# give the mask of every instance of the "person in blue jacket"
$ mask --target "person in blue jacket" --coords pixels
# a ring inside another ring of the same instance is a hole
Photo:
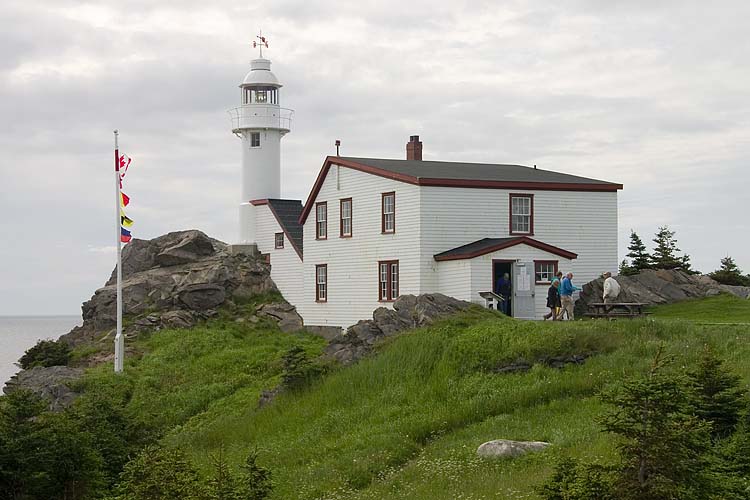
[[[573,273],[570,272],[562,279],[559,290],[561,303],[561,310],[557,320],[562,320],[566,312],[569,320],[574,320],[574,304],[572,296],[573,292],[581,289],[572,284]]]
[[[503,314],[509,315],[509,301],[511,294],[511,289],[512,287],[509,275],[508,273],[504,273],[503,277],[497,280],[495,293],[503,297],[504,300],[500,303],[500,309]]]

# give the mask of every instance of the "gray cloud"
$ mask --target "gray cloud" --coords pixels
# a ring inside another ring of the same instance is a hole
[[[676,228],[679,243],[700,270],[713,270],[722,256],[731,253],[746,271],[750,271],[746,216],[750,126],[750,52],[744,20],[750,13],[747,2],[610,2],[567,0],[558,3],[517,1],[373,3],[277,0],[259,8],[228,2],[115,2],[43,1],[34,5],[12,0],[0,6],[0,122],[0,213],[4,214],[0,250],[0,314],[71,313],[108,277],[112,267],[113,212],[111,159],[112,129],[121,128],[123,149],[136,160],[126,183],[137,237],[149,238],[176,229],[196,227],[229,242],[235,237],[240,155],[238,140],[230,134],[226,109],[238,104],[238,86],[254,54],[247,46],[259,26],[271,37],[270,57],[283,84],[281,104],[295,109],[294,131],[284,138],[282,157],[283,196],[305,199],[325,155],[333,153],[333,140],[341,138],[346,155],[402,157],[407,135],[418,133],[425,142],[425,157],[433,159],[522,163],[625,183],[620,199],[621,254],[632,227],[647,241],[661,223]]]

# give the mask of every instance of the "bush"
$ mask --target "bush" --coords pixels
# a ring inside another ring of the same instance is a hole
[[[293,390],[301,388],[323,373],[323,367],[311,360],[305,350],[297,345],[288,350],[282,359],[283,364],[282,385],[284,388]]]
[[[50,340],[39,340],[36,345],[28,349],[20,359],[18,363],[22,369],[27,369],[39,366],[44,367],[67,365],[71,354],[71,350],[67,343]]]
[[[197,472],[181,450],[168,450],[155,445],[147,447],[134,459],[127,463],[120,477],[120,481],[111,500],[206,500],[206,494]]]

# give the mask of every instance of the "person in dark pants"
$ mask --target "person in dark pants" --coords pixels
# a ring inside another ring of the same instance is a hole
[[[508,273],[505,273],[502,278],[497,281],[495,293],[503,297],[503,300],[500,305],[502,313],[509,316],[509,301],[511,294],[511,290],[512,288],[510,278]]]
[[[557,312],[561,305],[561,301],[560,297],[559,290],[560,281],[556,279],[552,281],[552,282],[548,290],[547,302],[546,304],[550,311],[547,315],[543,316],[543,319],[546,320],[551,318],[553,321],[557,319]]]

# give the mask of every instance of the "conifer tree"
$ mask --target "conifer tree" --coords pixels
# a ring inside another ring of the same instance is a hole
[[[666,362],[661,347],[646,377],[626,381],[619,391],[606,395],[603,400],[613,405],[615,409],[600,420],[604,430],[618,435],[621,439],[618,447],[621,460],[615,481],[615,497],[621,500],[653,500],[669,498],[692,499],[710,498],[714,488],[709,471],[710,424],[691,414],[684,378],[665,371]]]
[[[740,377],[728,371],[723,365],[722,360],[718,358],[710,347],[706,344],[696,367],[688,372],[689,383],[694,393],[694,405],[697,416],[712,424],[711,434],[715,438],[725,438],[734,432],[745,403],[745,395],[740,385]]]
[[[677,246],[674,231],[669,230],[668,226],[661,226],[658,230],[653,241],[655,245],[653,253],[651,256],[651,267],[658,269],[680,269],[684,271],[691,272],[690,265],[690,257],[687,255],[678,256],[678,252],[682,252]]]
[[[638,271],[630,265],[627,259],[623,259],[619,267],[618,274],[626,276],[637,274]]]
[[[711,278],[720,283],[728,285],[733,285],[750,286],[750,277],[742,275],[742,272],[730,256],[721,259],[719,269],[709,274]]]
[[[651,256],[647,251],[646,247],[641,239],[635,231],[631,230],[630,240],[630,244],[628,248],[629,252],[627,255],[631,260],[630,266],[633,270],[632,275],[640,271],[651,267]]]

